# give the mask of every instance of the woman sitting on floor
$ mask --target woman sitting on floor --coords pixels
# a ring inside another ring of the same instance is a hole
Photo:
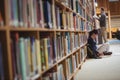
[[[98,31],[94,29],[95,30],[90,31],[87,45],[87,53],[89,54],[87,54],[89,58],[93,58],[100,59],[101,57],[99,56],[104,55],[111,55],[112,53],[113,52],[108,52],[109,50],[109,44],[105,43],[103,44],[98,48],[97,49],[96,42],[96,38],[98,35]]]

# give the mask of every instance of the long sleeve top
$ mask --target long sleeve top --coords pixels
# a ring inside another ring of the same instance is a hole
[[[96,54],[98,54],[96,43],[96,41],[94,41],[90,36],[88,39],[88,44],[93,52]]]
[[[99,19],[100,23],[100,27],[106,27],[106,17],[105,13],[101,13],[101,17]]]

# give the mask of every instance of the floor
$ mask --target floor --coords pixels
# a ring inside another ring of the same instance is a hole
[[[79,71],[75,78],[75,80],[120,80],[120,41],[118,40],[113,40],[109,41],[110,43],[110,51],[111,51],[114,53],[110,56],[105,56],[101,59],[92,59],[86,60],[86,61],[82,66],[81,70]]]

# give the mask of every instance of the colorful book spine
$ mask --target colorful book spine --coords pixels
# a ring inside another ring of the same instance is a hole
[[[5,79],[4,76],[5,78],[4,73],[4,68],[3,63],[3,59],[2,46],[0,42],[0,80],[4,80]]]
[[[56,16],[56,21],[57,29],[61,29],[60,24],[61,23],[60,20],[60,11],[59,7],[56,6],[55,8]]]
[[[4,10],[5,6],[5,1],[4,0],[0,0],[0,26],[4,26],[5,24],[5,8]]]
[[[33,75],[36,73],[37,69],[37,62],[35,50],[35,38],[33,37],[31,37],[31,48],[32,60],[33,71]]]
[[[4,21],[3,20],[2,15],[0,10],[0,26],[3,26]]]
[[[22,5],[23,5],[22,10],[23,13],[22,14],[23,15],[23,23],[22,22],[20,23],[22,25],[23,24],[24,27],[28,27],[28,15],[30,14],[28,13],[28,3],[27,3],[27,0],[24,0],[22,1]],[[20,6],[21,7],[21,6]],[[21,8],[20,9],[21,9]]]
[[[46,25],[45,24],[46,28],[53,28],[52,24],[51,11],[51,5],[49,1],[50,0],[45,0],[44,2],[43,0],[44,9],[45,7],[44,12],[44,17]]]
[[[55,63],[57,60],[57,47],[56,42],[57,42],[55,37],[52,41],[53,43],[52,47],[53,45],[53,62]]]
[[[63,71],[63,65],[61,63],[58,67],[57,78],[57,80],[65,80],[64,71],[63,73],[64,69]]]
[[[26,68],[26,79],[29,79],[28,75],[29,77],[30,75],[30,70],[28,58],[29,55],[28,54],[29,50],[28,52],[28,45],[29,45],[28,41],[29,39],[27,37],[25,40],[24,38],[24,43],[25,49],[24,50],[25,54],[25,58]]]
[[[20,38],[19,41],[20,52],[20,56],[21,68],[22,72],[21,70],[22,74],[22,80],[26,80],[26,76],[27,76],[26,72],[26,68],[25,57],[25,52],[24,51],[25,47],[24,42],[24,38]]]
[[[11,0],[12,5],[11,3],[12,8],[11,6],[12,10],[13,22],[13,26],[18,27],[18,5],[17,7],[18,0]]]
[[[41,59],[40,46],[40,41],[39,40],[35,40],[35,47],[37,58],[37,69],[40,74],[42,70],[41,67]]]
[[[28,69],[29,75],[32,75],[33,69],[32,63],[32,59],[31,46],[31,42],[30,38],[27,38],[27,45],[28,43],[27,47],[27,50],[28,54],[27,52],[28,56]]]
[[[47,38],[45,38],[44,41],[44,48],[45,54],[44,52],[45,56],[45,64],[47,70],[49,67],[48,59],[48,55],[47,44]]]
[[[18,0],[17,2],[18,12],[18,16],[19,26],[23,26],[23,9],[22,11],[23,7],[23,0]]]

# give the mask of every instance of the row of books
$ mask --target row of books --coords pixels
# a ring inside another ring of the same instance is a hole
[[[83,33],[82,34],[81,33],[79,37],[80,41],[79,44],[80,42],[80,46],[84,45],[87,41],[87,36],[88,38],[87,34]]]
[[[85,46],[81,48],[80,53],[81,56],[80,61],[83,61],[85,58],[87,54],[87,50],[86,46]]]
[[[84,31],[85,23],[85,21],[77,16],[76,14],[69,12],[60,10],[60,8],[56,6],[56,11],[55,9],[56,15],[56,21],[57,29],[66,29],[79,30]]]
[[[81,5],[80,4],[79,0],[76,0],[76,12],[80,14],[81,16],[85,18],[85,11]]]
[[[56,36],[56,48],[57,56],[57,60],[61,59],[64,55],[65,57],[65,51],[64,53],[65,48],[64,43],[65,45],[64,41],[65,43],[64,39],[65,41],[63,33],[57,33]]]
[[[52,71],[47,73],[43,76],[42,80],[66,80],[65,78],[64,71],[63,67],[64,69],[63,64],[59,64],[57,70],[58,71]]]
[[[77,53],[73,55],[73,69],[75,72],[76,68],[78,68],[79,61],[77,60],[79,60],[78,57],[78,52],[75,52]]]
[[[79,43],[80,45],[79,40],[79,35],[75,33],[70,34],[72,35],[71,38],[72,36],[71,41],[72,39],[71,45],[72,43],[72,51],[79,47]]]
[[[0,41],[0,80],[4,80],[5,78],[4,74],[4,70],[3,59],[2,47],[2,43]]]
[[[84,9],[83,9],[83,6],[85,6],[85,0],[82,0],[82,1],[81,0],[59,0],[60,2],[63,3],[64,5],[72,9],[72,10],[80,14],[80,15],[84,17],[84,14],[82,13]],[[82,6],[82,5],[84,5]]]
[[[15,78],[24,80],[29,79],[34,76],[38,74],[52,66],[56,60],[56,54],[54,50],[55,50],[54,44],[52,38],[48,37],[42,38],[39,40],[40,39],[36,39],[33,37],[22,37],[18,34],[20,33],[16,33],[10,37],[12,38],[11,41],[11,45],[12,61],[13,71],[13,75]]]
[[[87,38],[85,34],[80,34],[80,37],[78,34],[72,33],[72,35],[70,38],[70,34],[69,32],[65,32],[65,34],[61,33],[58,33],[57,32],[55,40],[53,37],[42,35],[44,36],[39,36],[41,37],[39,41],[39,39],[35,39],[35,37],[22,37],[18,34],[20,33],[16,33],[12,35],[11,36],[11,48],[13,68],[14,71],[13,72],[15,77],[22,76],[21,78],[26,79],[28,76],[28,78],[37,74],[38,73],[42,73],[40,72],[44,71],[50,67],[58,60],[62,58],[67,54],[68,54],[72,51],[73,51],[80,46],[86,42],[86,38]],[[80,38],[80,43],[79,41]],[[71,47],[72,45],[72,49]]]
[[[17,27],[19,26],[24,27],[22,26],[27,27],[40,27],[53,28],[53,23],[52,19],[53,21],[52,16],[53,18],[52,12],[53,8],[52,7],[53,4],[51,0],[11,0],[7,3],[8,7],[6,7],[10,10],[8,12],[9,18],[9,23],[7,23],[11,26]],[[1,5],[0,11],[2,14],[6,11],[2,10],[3,7],[5,9],[4,5]],[[1,2],[1,4],[3,4],[6,2],[3,0]],[[2,17],[5,17],[5,15],[2,15]]]
[[[23,0],[25,1],[21,0],[11,0],[10,2],[9,0],[8,6],[9,10],[8,13],[9,11],[9,16],[10,20],[9,21],[9,25],[16,27],[20,26],[23,27],[39,27],[44,28],[42,27],[50,28],[54,28],[53,25],[53,13],[52,11],[54,10],[52,6],[53,5],[52,1],[48,0]],[[55,5],[55,9],[56,21],[57,29],[67,29],[71,28],[76,29],[76,28],[81,26],[84,27],[84,25],[78,25],[78,24],[80,21],[78,19],[78,15],[77,17],[74,13],[65,11],[61,9],[60,8],[59,6]],[[5,5],[1,5],[0,12],[0,23],[2,24],[6,21],[3,21],[2,17],[5,17],[4,12],[4,10],[2,9],[4,6]],[[78,13],[80,13],[81,16],[82,14],[84,18],[85,16],[85,12],[84,10],[80,8],[79,0],[74,3],[79,4],[79,6],[76,8]],[[74,0],[64,0],[67,2],[73,4]],[[6,1],[2,0],[1,3],[6,3],[4,2]],[[82,24],[82,22],[80,23]]]

